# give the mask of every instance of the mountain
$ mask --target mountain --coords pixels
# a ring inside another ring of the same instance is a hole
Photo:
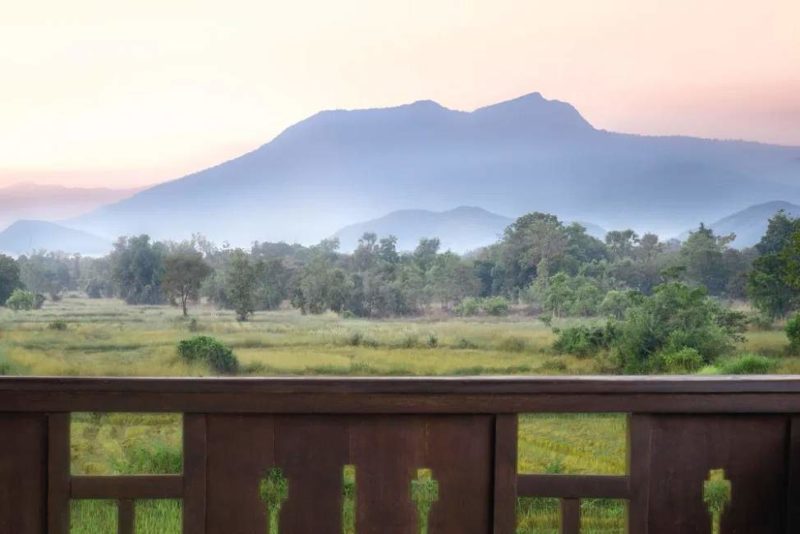
[[[732,245],[737,248],[744,248],[753,246],[758,243],[767,230],[769,219],[782,210],[792,217],[800,217],[800,205],[782,201],[773,201],[752,206],[722,219],[710,225],[716,235],[727,235],[733,233],[737,236]]]
[[[705,220],[717,220],[744,205],[776,199],[800,203],[800,149],[747,142],[622,134],[595,129],[572,105],[533,94],[468,112],[451,110],[429,100],[385,109],[323,111],[290,127],[267,144],[230,161],[157,186],[68,222],[70,226],[112,238],[118,235],[146,232],[157,238],[181,239],[199,231],[214,240],[245,246],[254,240],[313,243],[356,221],[373,219],[393,211],[411,209],[442,211],[458,205],[474,206],[515,217],[534,210],[559,214],[564,220],[589,220],[609,229],[629,228],[672,236]]]
[[[98,256],[108,253],[112,247],[110,242],[89,233],[68,228],[51,222],[31,220],[22,220],[14,223],[0,233],[0,252],[14,256],[30,253],[35,250],[61,251],[71,253],[79,253],[90,256]]]
[[[440,238],[442,250],[451,250],[458,253],[463,253],[495,243],[502,237],[506,227],[513,223],[514,219],[493,213],[478,207],[462,206],[451,210],[439,212],[425,210],[398,210],[379,218],[346,226],[332,236],[340,240],[342,251],[350,252],[356,248],[359,239],[364,233],[371,232],[380,237],[392,235],[398,238],[398,251],[412,251],[418,245],[420,238]],[[587,233],[603,240],[606,231],[595,224],[579,223],[587,229]]]
[[[421,238],[439,237],[442,249],[461,253],[494,243],[501,237],[505,228],[512,223],[513,219],[492,213],[477,207],[459,207],[452,210],[441,212],[436,212],[425,210],[399,210],[376,219],[347,226],[334,234],[341,241],[341,250],[350,252],[355,249],[361,236],[367,232],[372,232],[381,237],[392,235],[398,238],[398,249],[402,251],[410,251],[414,249]]]
[[[77,188],[59,186],[24,183],[20,183],[5,187],[0,187],[0,229],[4,228],[16,220],[25,219],[56,220],[70,218],[86,213],[108,203],[119,201],[136,193],[139,189]]]

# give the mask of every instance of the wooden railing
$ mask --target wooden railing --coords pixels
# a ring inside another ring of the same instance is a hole
[[[268,468],[280,467],[290,484],[289,496],[279,514],[282,534],[341,533],[342,467],[355,465],[357,482],[356,527],[358,534],[409,534],[417,531],[417,516],[408,486],[420,468],[431,469],[440,491],[430,514],[430,534],[512,534],[515,530],[515,506],[518,495],[561,498],[563,534],[580,533],[580,499],[602,497],[627,500],[627,530],[632,534],[709,533],[708,514],[702,502],[702,483],[711,468],[724,468],[733,486],[733,501],[723,517],[723,533],[800,533],[800,379],[789,377],[731,378],[336,378],[214,379],[0,378],[0,533],[68,533],[70,499],[117,499],[120,534],[133,533],[133,503],[139,499],[182,499],[184,533],[247,534],[268,532],[266,507],[259,496],[259,482]],[[69,416],[71,412],[182,412],[184,428],[183,473],[178,475],[76,476],[70,473]],[[624,476],[523,475],[517,474],[517,417],[518,413],[628,413],[628,470]]]

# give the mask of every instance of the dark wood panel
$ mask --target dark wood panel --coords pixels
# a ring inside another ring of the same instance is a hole
[[[782,417],[723,416],[654,416],[650,453],[648,534],[706,534],[710,531],[709,516],[702,500],[703,483],[711,469],[723,468],[732,485],[732,503],[723,516],[722,531],[728,534],[774,534],[784,532],[784,512],[785,508],[787,419]]]
[[[787,377],[731,378],[637,378],[623,377],[599,378],[492,378],[384,379],[328,378],[202,379],[12,378],[0,377],[0,412],[96,411],[100,407],[107,411],[168,411],[206,413],[473,413],[487,414],[546,411],[559,412],[710,413],[800,413],[800,379]]]
[[[48,475],[47,506],[47,521],[49,534],[68,534],[69,529],[70,511],[69,505],[70,461],[70,415],[66,413],[53,413],[48,416],[47,447],[47,458],[46,467]]]
[[[182,517],[183,532],[187,534],[206,532],[206,474],[207,455],[206,416],[202,414],[184,414],[183,419],[183,494]]]
[[[653,417],[648,415],[633,415],[628,417],[628,441],[627,445],[628,455],[627,463],[628,467],[630,490],[630,497],[627,510],[627,533],[648,534],[648,527],[650,492],[650,462],[653,428]]]
[[[283,416],[276,419],[275,436],[275,450],[276,464],[281,467],[289,481],[289,498],[283,506],[280,519],[282,533],[341,533],[343,468],[349,461],[349,420],[343,417],[305,416]]]
[[[129,499],[180,499],[183,495],[183,477],[179,475],[128,475],[124,476],[73,476],[69,483],[69,495],[75,499],[116,499],[120,500]]]
[[[19,534],[40,534],[45,531],[47,487],[46,471],[47,461],[47,425],[45,417],[32,415],[0,415],[0,532]]]
[[[362,534],[407,534],[416,531],[416,510],[410,498],[410,483],[417,475],[417,469],[425,467],[425,447],[426,425],[423,417],[399,416],[392,418],[365,417],[353,422],[350,432],[350,462],[356,466],[358,494],[356,517],[357,533]]]
[[[131,394],[90,392],[78,393],[50,392],[0,392],[0,412],[47,412],[57,409],[67,409],[78,412],[95,411],[100,407],[109,412],[187,412],[217,414],[439,414],[554,413],[616,412],[621,413],[722,413],[737,414],[800,413],[800,394],[705,393],[681,394],[533,394],[527,395],[505,394],[468,395],[378,394],[362,396],[358,394],[214,393],[175,393],[168,390],[160,393]]]
[[[135,534],[135,501],[129,499],[118,500],[117,507],[118,505],[118,534]]]
[[[227,415],[221,416],[212,415],[207,417],[207,530],[208,534],[248,534],[267,532],[266,509],[258,494],[258,484],[265,470],[275,465],[274,444],[274,419],[270,416]]]
[[[520,475],[517,484],[518,496],[537,497],[582,498],[604,498],[627,499],[629,495],[629,480],[627,476],[561,475]]]
[[[514,414],[502,414],[495,417],[494,448],[494,479],[493,526],[492,533],[497,534],[513,534],[516,530],[517,471],[518,458],[517,454],[518,438],[518,416]]]
[[[439,500],[433,507],[430,518],[430,532],[438,534],[485,534],[492,531],[492,511],[494,465],[493,458],[494,418],[487,416],[437,416],[428,418],[426,425],[425,462],[423,467],[430,468],[439,485]]]
[[[560,534],[580,534],[581,526],[580,499],[572,498],[560,499],[560,510],[561,514],[560,523]]]

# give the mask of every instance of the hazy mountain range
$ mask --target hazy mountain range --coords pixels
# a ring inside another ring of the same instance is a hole
[[[397,248],[402,251],[412,251],[422,238],[438,237],[441,242],[441,249],[462,253],[492,244],[501,239],[505,229],[515,219],[492,213],[479,207],[469,207],[463,206],[448,211],[438,212],[423,210],[398,210],[379,218],[346,226],[333,235],[340,240],[341,250],[348,252],[354,250],[363,234],[367,232],[375,233],[380,237],[392,235],[398,238]],[[590,235],[603,239],[607,231],[597,226],[581,222]]]
[[[27,183],[20,183],[0,188],[0,230],[19,220],[34,219],[53,221],[75,217],[86,213],[108,203],[112,203],[131,196],[142,189],[80,188],[76,188],[51,185],[43,185]]]
[[[735,234],[736,238],[733,242],[732,246],[739,248],[749,247],[757,244],[765,233],[770,219],[781,210],[791,217],[800,217],[800,206],[782,201],[774,201],[753,206],[724,218],[710,225],[717,235]]]
[[[558,214],[562,219],[589,221],[608,229],[627,228],[674,236],[702,221],[715,221],[749,205],[778,199],[800,203],[800,147],[783,147],[748,142],[707,140],[687,137],[656,137],[614,133],[593,128],[571,105],[532,94],[469,112],[450,110],[432,101],[422,101],[394,108],[321,112],[291,127],[266,144],[238,158],[155,187],[66,222],[69,226],[111,238],[118,235],[146,232],[157,238],[180,239],[198,231],[217,241],[227,240],[241,246],[254,240],[314,243],[357,221],[370,220],[401,209],[441,211],[457,206],[475,206],[512,217],[536,210]]]
[[[0,253],[16,256],[39,250],[60,251],[95,256],[103,255],[109,252],[112,247],[111,242],[86,232],[65,227],[52,222],[29,220],[22,220],[14,223],[0,233]]]

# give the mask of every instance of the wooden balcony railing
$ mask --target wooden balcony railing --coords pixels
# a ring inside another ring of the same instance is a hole
[[[439,498],[430,511],[430,534],[512,534],[515,530],[515,503],[518,495],[561,498],[563,534],[580,533],[580,498],[608,497],[628,501],[627,530],[632,534],[708,534],[709,518],[702,501],[702,484],[711,468],[723,468],[733,485],[733,501],[723,517],[723,533],[800,533],[800,379],[789,377],[729,378],[349,378],[203,379],[0,378],[0,532],[4,534],[67,534],[70,499],[104,498],[119,501],[119,534],[133,533],[133,502],[138,499],[182,499],[184,533],[247,534],[267,532],[267,512],[259,494],[259,482],[268,468],[280,467],[290,485],[289,495],[280,512],[281,534],[341,533],[342,466],[355,465],[357,485],[356,527],[358,534],[410,534],[417,531],[417,514],[408,486],[420,468],[430,469],[439,486]],[[178,412],[184,414],[183,474],[157,476],[75,476],[70,473],[69,412]],[[617,476],[518,475],[517,470],[517,414],[539,412],[628,413],[628,474]]]

